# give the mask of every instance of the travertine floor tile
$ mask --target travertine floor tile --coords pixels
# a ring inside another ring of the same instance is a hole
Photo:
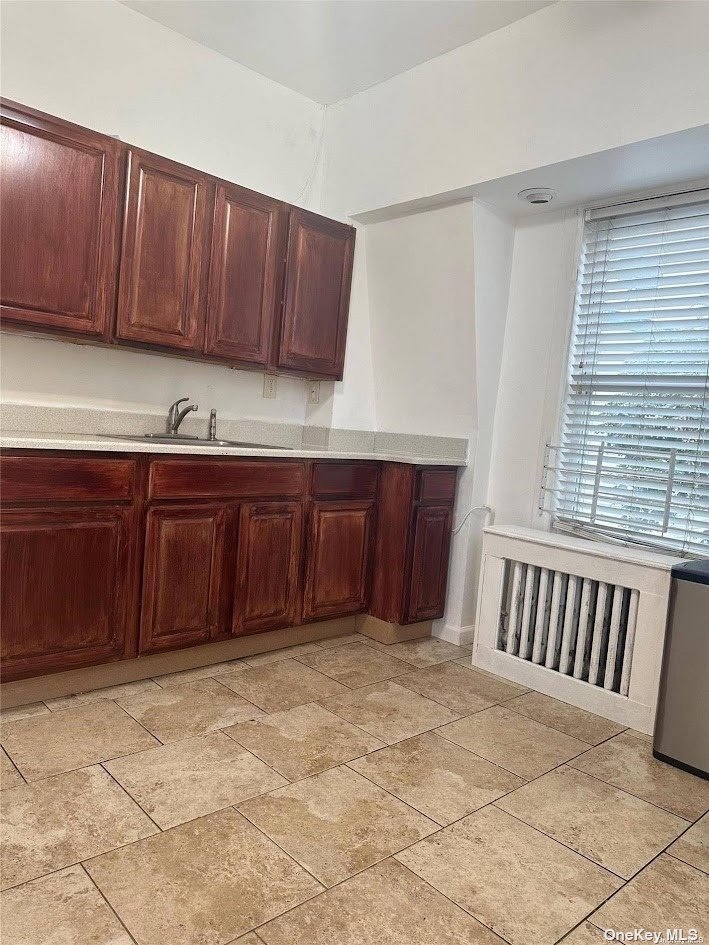
[[[316,894],[321,888],[318,883],[233,809],[229,808],[171,829],[146,840],[100,856],[84,864],[87,870],[133,936],[140,945],[223,945]]]
[[[146,679],[104,688],[46,700],[47,707],[53,711],[61,711],[65,709],[93,703],[108,699],[116,699],[121,697],[133,695],[158,688],[157,684],[151,679]]]
[[[453,662],[447,662],[432,667],[416,671],[397,678],[397,684],[418,692],[446,706],[460,715],[469,715],[494,705],[497,700],[485,697],[480,694],[480,688],[476,675]]]
[[[709,808],[709,783],[691,774],[653,758],[651,743],[628,733],[622,733],[574,760],[571,765],[594,776],[688,820],[699,819]]]
[[[321,648],[317,643],[311,642],[287,647],[267,652],[244,658],[244,663],[252,667],[256,667],[265,665],[285,659],[294,658],[316,652],[320,652]]]
[[[471,654],[472,650],[468,647],[461,647],[433,637],[428,637],[387,645],[371,641],[371,644],[388,654],[420,668],[426,667],[462,658]]]
[[[359,633],[355,632],[349,634],[345,634],[335,637],[318,640],[318,645],[322,648],[330,648],[356,642],[367,643],[372,643],[371,638]]]
[[[390,744],[445,724],[455,719],[457,715],[444,707],[392,681],[376,684],[323,702],[326,708],[373,735],[386,744]]]
[[[649,862],[686,828],[687,822],[678,817],[596,779],[568,767],[563,767],[551,772],[497,801],[496,805],[616,874],[628,879]]]
[[[668,853],[693,866],[709,873],[709,814],[706,814],[668,849]]]
[[[348,768],[336,768],[239,805],[239,810],[323,883],[330,886],[402,849],[437,829],[435,824]]]
[[[515,775],[484,760],[433,733],[428,732],[350,762],[349,766],[441,825],[447,825],[472,812],[522,785],[524,781]]]
[[[603,932],[589,922],[585,922],[561,940],[560,945],[603,945],[606,941],[603,936]]]
[[[0,747],[0,789],[4,790],[20,786],[24,784],[24,780],[10,760],[6,753]]]
[[[526,779],[534,778],[570,759],[587,749],[587,744],[511,711],[501,706],[494,706],[471,716],[452,723],[439,730],[441,735]]]
[[[140,809],[99,765],[55,776],[33,784],[3,792],[1,809],[2,823],[2,884],[4,888],[29,880],[114,848],[157,833],[157,829]]]
[[[168,688],[203,679],[218,677],[222,675],[246,669],[246,663],[238,659],[227,661],[175,672],[155,677],[156,684],[163,688]]]
[[[625,727],[594,714],[557,700],[538,692],[529,692],[507,702],[506,707],[548,726],[559,730],[591,745],[595,745],[623,731]]]
[[[225,730],[230,736],[289,779],[294,780],[313,775],[382,747],[383,743],[315,703],[310,703],[287,711],[237,725]]]
[[[7,945],[132,945],[132,940],[82,868],[78,864],[2,893],[2,936]]]
[[[263,666],[249,669],[245,672],[222,677],[221,682],[267,712],[281,711],[347,691],[345,687],[328,677],[295,660],[283,660]]]
[[[157,741],[113,701],[103,701],[58,712],[50,712],[4,725],[0,741],[24,777],[29,781],[76,769],[154,746]]]
[[[43,702],[39,702],[11,708],[0,710],[0,724],[5,725],[3,724],[28,718],[38,715],[47,713],[50,711]]]
[[[222,732],[214,733],[187,739],[109,762],[104,765],[109,772],[156,822],[163,829],[221,809],[286,784],[286,780]]]
[[[321,650],[320,652],[299,657],[301,662],[351,688],[357,688],[400,675],[408,670],[409,664],[395,658],[368,645],[359,642],[338,647]]]
[[[637,928],[664,932],[668,929],[696,929],[706,942],[709,932],[709,876],[684,863],[663,854],[643,870],[630,882],[590,917],[590,921],[601,929],[630,930]]]
[[[163,743],[182,739],[216,730],[243,720],[254,718],[261,714],[260,710],[215,680],[210,678],[141,694],[120,701],[121,706],[146,729],[152,733]]]
[[[264,945],[263,941],[255,932],[250,932],[234,941],[232,945]]]
[[[621,885],[619,879],[574,852],[494,807],[489,806],[444,829],[437,834],[396,855],[397,859],[514,945],[552,945]]]
[[[482,697],[496,703],[504,701],[529,691],[526,687],[473,666],[469,656],[455,661],[457,665],[462,666],[470,672],[475,680],[476,692]]]
[[[388,860],[350,879],[259,929],[259,933],[266,945],[503,945],[502,940],[429,886],[418,877],[393,860]]]

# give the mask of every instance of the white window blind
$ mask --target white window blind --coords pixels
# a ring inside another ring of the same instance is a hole
[[[709,190],[663,200],[652,200],[587,214],[578,276],[567,382],[559,444],[548,449],[542,495],[551,501],[552,517],[558,525],[690,554],[709,555]]]

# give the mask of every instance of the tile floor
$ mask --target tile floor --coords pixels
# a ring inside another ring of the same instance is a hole
[[[605,930],[696,928],[709,941],[709,783],[653,760],[648,739],[598,717],[470,667],[470,652],[435,639],[383,646],[357,634],[6,711],[1,715],[2,945],[514,945],[602,945]]]

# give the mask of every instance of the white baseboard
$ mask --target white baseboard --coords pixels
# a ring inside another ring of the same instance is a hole
[[[459,627],[447,624],[438,623],[433,625],[432,636],[436,637],[446,642],[461,646],[469,646],[473,644],[475,627],[473,626],[467,626]]]

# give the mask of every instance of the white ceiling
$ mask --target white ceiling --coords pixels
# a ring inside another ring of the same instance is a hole
[[[506,26],[550,4],[554,0],[121,0],[126,6],[321,104],[333,103],[372,86],[421,63]]]

